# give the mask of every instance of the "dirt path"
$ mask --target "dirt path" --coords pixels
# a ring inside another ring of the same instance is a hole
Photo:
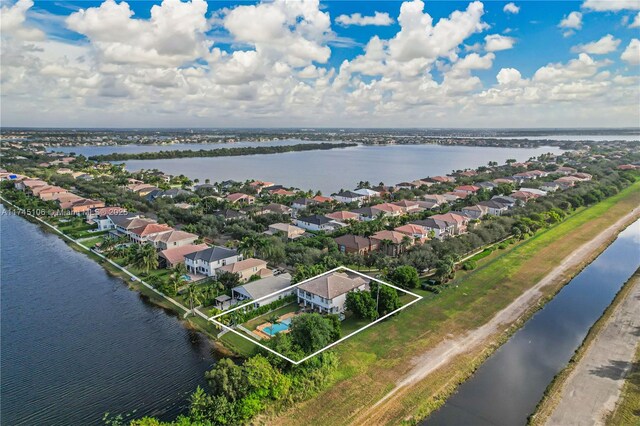
[[[616,309],[566,380],[560,392],[559,402],[555,409],[547,420],[546,425],[603,425],[606,415],[613,411],[620,394],[625,378],[631,367],[637,344],[640,340],[640,276],[636,275],[631,283],[633,287],[627,296]]]
[[[451,358],[481,346],[493,335],[501,331],[514,322],[521,316],[543,296],[541,289],[561,278],[569,270],[583,263],[592,253],[618,233],[624,225],[640,215],[640,208],[635,208],[589,242],[581,246],[566,258],[564,262],[553,270],[535,285],[525,292],[507,307],[495,315],[492,319],[482,326],[462,336],[444,341],[437,346],[412,360],[413,369],[397,382],[395,387],[374,405],[362,412],[354,422],[356,424],[378,424],[384,416],[387,404],[391,405],[414,385],[445,364]]]

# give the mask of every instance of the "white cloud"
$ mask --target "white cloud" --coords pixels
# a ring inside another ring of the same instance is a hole
[[[364,16],[359,13],[355,13],[351,15],[341,15],[336,18],[335,22],[342,26],[348,26],[352,25],[361,26],[387,26],[392,25],[395,21],[391,18],[389,14],[385,12],[377,12],[377,10],[373,16]]]
[[[640,39],[632,39],[629,44],[621,55],[621,59],[627,62],[632,65],[640,65]]]
[[[502,68],[499,72],[496,77],[499,85],[507,85],[521,83],[522,79],[521,73],[516,69],[512,68]]]
[[[609,11],[632,10],[640,10],[640,2],[637,0],[585,0],[582,6],[582,8],[588,9],[596,11]]]
[[[640,28],[640,12],[638,12],[631,23],[628,28]]]
[[[485,36],[485,50],[491,52],[512,49],[515,43],[515,39],[511,37],[504,36],[497,34]]]
[[[3,6],[0,9],[0,32],[11,35],[16,38],[27,41],[37,41],[45,39],[45,34],[40,30],[36,28],[24,25],[26,20],[26,16],[27,12],[34,4],[32,0],[19,0],[11,6]]]
[[[511,2],[509,3],[508,3],[504,6],[503,10],[505,13],[518,14],[520,10],[520,7],[515,4],[516,3]]]
[[[559,24],[559,27],[567,29],[573,29],[578,30],[582,28],[582,13],[574,11],[568,15],[563,18]]]
[[[607,54],[612,52],[616,50],[619,45],[621,40],[614,38],[611,34],[607,34],[599,40],[590,43],[582,44],[573,47],[572,51],[577,53],[581,52],[591,54]]]
[[[86,36],[90,40],[92,47],[96,50],[102,61],[113,64],[136,64],[140,66],[179,66],[207,55],[209,46],[204,34],[209,28],[206,18],[207,4],[204,0],[192,0],[188,2],[177,0],[163,0],[161,4],[152,6],[150,19],[146,20],[132,18],[134,13],[126,2],[117,3],[113,0],[107,0],[99,6],[80,10],[70,15],[66,21],[68,28]]]

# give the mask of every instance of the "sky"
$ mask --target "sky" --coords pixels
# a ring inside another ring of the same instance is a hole
[[[640,0],[524,1],[303,1],[237,2],[193,0],[134,1],[0,0],[1,57],[0,62],[0,126],[42,127],[422,127],[426,128],[529,127],[640,127]]]

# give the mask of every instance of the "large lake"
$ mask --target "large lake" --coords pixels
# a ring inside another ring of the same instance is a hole
[[[479,167],[495,160],[500,164],[511,158],[521,161],[550,152],[557,154],[563,152],[557,147],[523,148],[515,149],[487,147],[452,146],[424,144],[414,145],[359,146],[342,149],[231,157],[172,159],[162,160],[132,160],[126,162],[126,169],[133,170],[156,168],[173,175],[183,174],[192,179],[198,179],[202,182],[208,178],[212,181],[258,179],[295,187],[305,190],[320,190],[326,195],[342,189],[352,189],[361,181],[367,181],[375,185],[381,182],[389,185],[426,177],[450,173],[454,170]],[[92,147],[67,147],[64,151],[87,155],[115,152],[137,152],[173,149],[210,149],[223,146],[246,146],[300,143],[302,141],[281,141],[277,143],[269,142],[195,145]]]
[[[435,425],[514,426],[527,424],[527,417],[534,411],[546,388],[553,378],[567,363],[586,336],[590,328],[610,304],[619,290],[640,265],[640,221],[637,221],[621,233],[617,238],[601,255],[574,278],[541,310],[537,313],[483,364],[471,378],[460,386],[456,394],[449,398],[444,406],[422,423],[427,426]]]
[[[8,425],[101,425],[103,413],[132,413],[136,417],[155,415],[168,419],[175,417],[186,405],[188,396],[197,386],[205,384],[204,373],[215,363],[209,342],[200,334],[187,330],[177,319],[145,301],[121,280],[108,275],[103,268],[86,256],[71,249],[58,237],[19,217],[3,214],[4,208],[0,206],[1,258],[1,378],[0,397],[2,401],[0,424]]]

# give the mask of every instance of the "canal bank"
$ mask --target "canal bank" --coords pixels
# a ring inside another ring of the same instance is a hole
[[[0,223],[2,236],[1,351],[1,390],[2,408],[0,423],[10,425],[55,424],[100,425],[105,412],[118,413],[137,417],[151,415],[170,420],[187,408],[189,396],[197,386],[206,386],[204,372],[208,371],[217,359],[209,340],[202,334],[186,328],[170,313],[148,302],[146,298],[122,285],[122,280],[108,274],[102,266],[72,248],[59,237],[20,217],[3,213]]]
[[[550,381],[567,363],[592,325],[611,302],[621,287],[640,265],[635,238],[640,222],[636,222],[620,234],[609,247],[559,291],[557,295],[529,320],[502,346],[494,352],[439,410],[433,413],[423,424],[430,425],[450,425],[463,424],[486,425],[526,425],[528,415],[532,413]]]

